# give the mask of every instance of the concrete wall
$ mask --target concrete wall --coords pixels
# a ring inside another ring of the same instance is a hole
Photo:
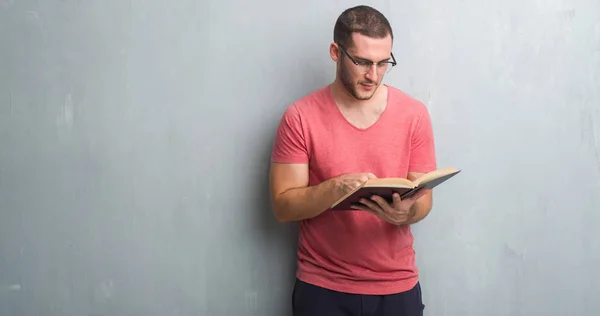
[[[352,1],[187,1],[95,0],[34,1],[0,0],[0,315],[97,315],[286,315],[289,311],[295,260],[295,226],[275,223],[268,204],[268,162],[274,130],[283,111],[293,100],[333,80],[333,65],[327,54],[334,22],[341,10],[359,3]],[[600,3],[595,0],[567,1],[366,1],[386,13],[396,33],[394,52],[399,64],[385,80],[422,100],[430,109],[435,131],[439,165],[463,168],[463,173],[435,193],[434,209],[427,219],[414,227],[427,315],[497,316],[504,315],[597,315],[600,310],[600,118]]]

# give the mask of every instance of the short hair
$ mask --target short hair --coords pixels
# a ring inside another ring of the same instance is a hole
[[[335,24],[333,33],[334,41],[345,46],[352,46],[352,33],[356,32],[372,38],[383,38],[390,35],[393,41],[393,33],[389,22],[385,16],[379,11],[369,6],[363,5],[359,5],[347,9],[340,14]]]

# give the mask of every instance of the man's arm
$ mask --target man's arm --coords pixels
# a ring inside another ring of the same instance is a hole
[[[436,166],[436,158],[434,142],[434,137],[431,118],[425,106],[421,105],[422,112],[412,135],[411,146],[411,154],[409,164],[409,171],[407,177],[409,180],[413,181],[430,171],[435,170]],[[407,224],[413,224],[418,222],[425,218],[429,213],[432,207],[432,194],[431,190],[427,190],[428,192],[421,196],[410,209],[410,218]]]
[[[282,222],[297,221],[314,217],[329,209],[331,205],[349,191],[359,186],[366,180],[375,177],[372,173],[347,174],[338,176],[313,186],[309,186],[309,148],[303,127],[301,115],[296,106],[291,106],[285,111],[277,129],[271,158],[270,173],[270,192],[273,211],[276,218]]]
[[[427,190],[429,191],[418,199],[416,201],[413,205],[410,210],[410,216],[405,224],[411,225],[416,223],[420,221],[426,217],[429,213],[432,207],[432,190]],[[425,174],[420,172],[408,172],[408,179],[412,181],[416,180],[416,179]]]
[[[270,169],[270,182],[271,200],[275,217],[281,222],[297,221],[314,217],[329,209],[334,202],[369,179],[376,178],[374,174],[368,173],[345,174],[335,177],[313,186],[309,186],[309,170],[307,164],[297,163],[278,163],[272,162]]]
[[[329,208],[336,200],[339,196],[335,194],[336,188],[334,179],[329,180],[314,186],[308,186],[309,182],[308,164],[288,163],[271,163],[270,170],[270,184],[271,200],[275,217],[281,222],[297,221],[317,216]]]
[[[277,129],[271,160],[270,171],[270,187],[271,203],[275,217],[281,222],[296,221],[313,217],[318,215],[327,209],[333,202],[334,180],[327,181],[315,186],[309,186],[309,149],[303,128],[302,118],[296,106],[292,105],[284,112]]]

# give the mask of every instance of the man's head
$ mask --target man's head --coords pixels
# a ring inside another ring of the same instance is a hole
[[[351,95],[360,100],[366,100],[371,98],[381,83],[383,76],[395,63],[392,53],[393,34],[390,24],[384,15],[372,7],[361,5],[344,10],[338,18],[334,27],[334,41],[330,48],[330,54],[333,60],[337,62],[337,77]]]

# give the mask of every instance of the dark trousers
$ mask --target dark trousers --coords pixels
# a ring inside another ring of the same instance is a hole
[[[424,308],[422,301],[421,289],[419,283],[410,290],[402,293],[386,295],[363,295],[343,293],[330,290],[313,285],[297,279],[293,290],[292,299],[293,316],[422,316]]]

